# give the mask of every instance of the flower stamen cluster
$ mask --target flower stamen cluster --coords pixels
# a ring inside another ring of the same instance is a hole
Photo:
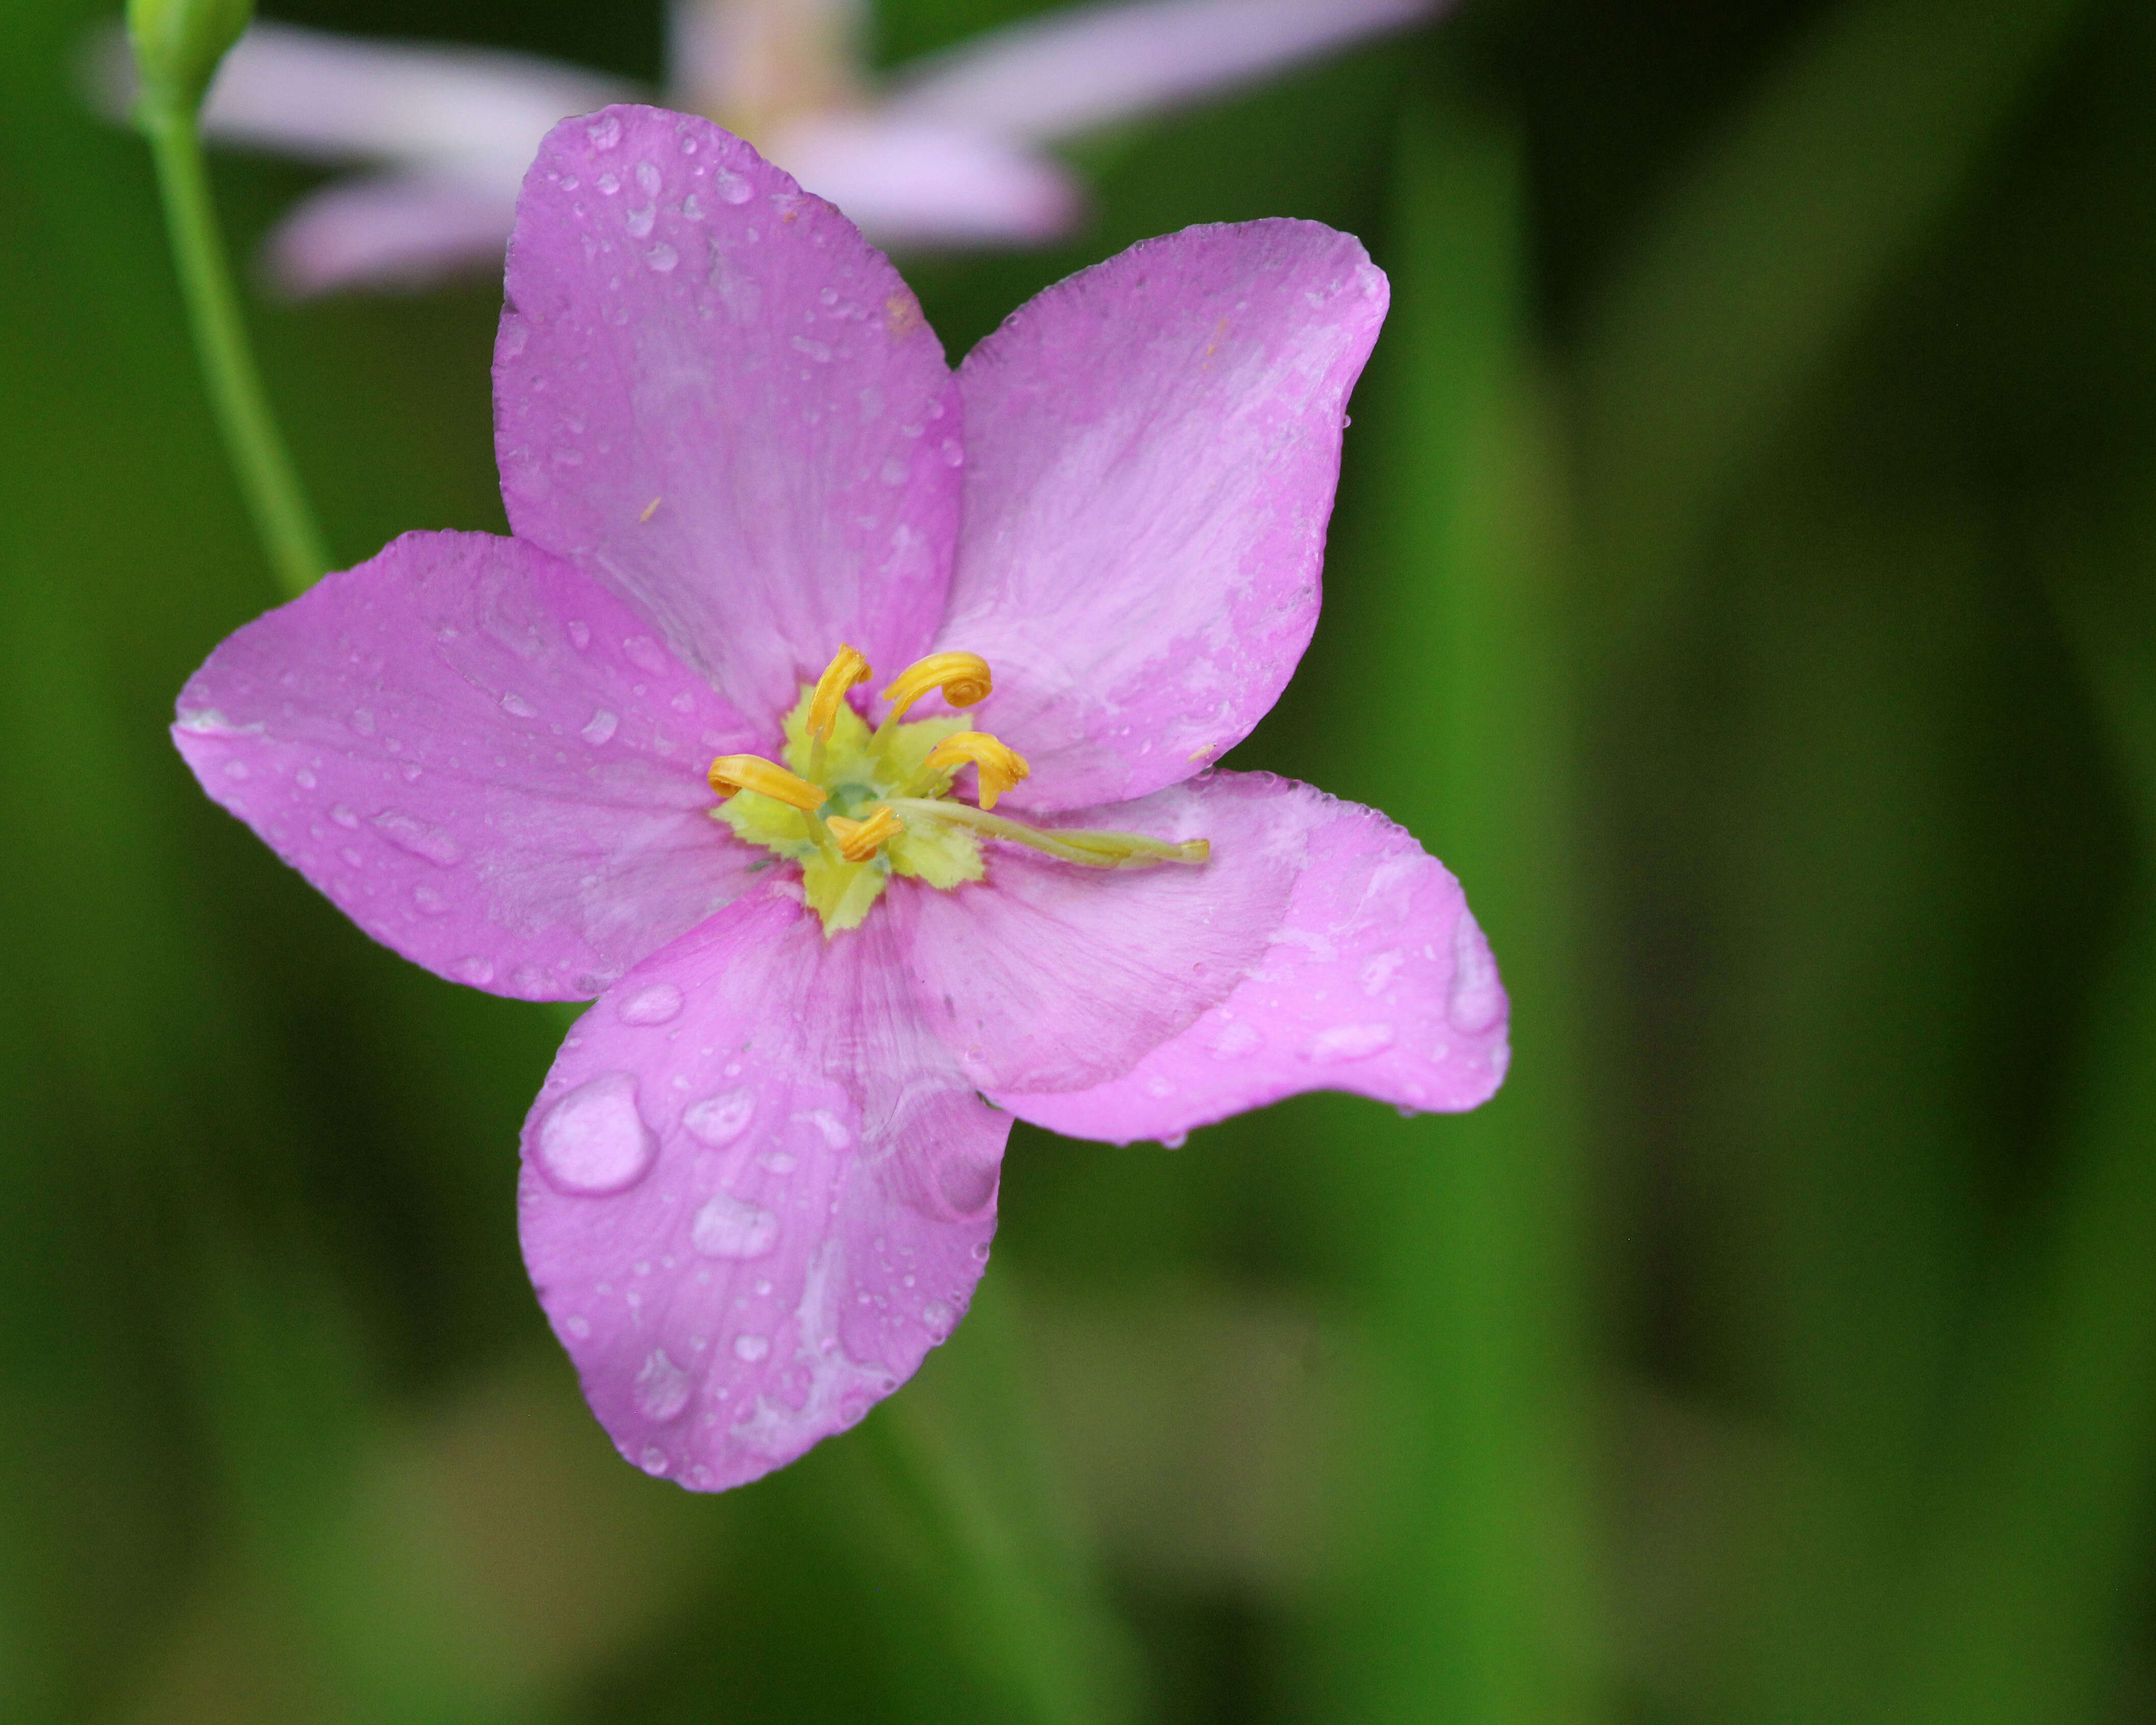
[[[845,697],[874,674],[862,654],[844,643],[784,721],[783,765],[757,755],[723,755],[711,762],[708,780],[722,801],[711,813],[742,838],[802,866],[804,901],[819,915],[826,937],[860,925],[894,874],[946,891],[983,878],[983,839],[1013,843],[1080,866],[1109,869],[1207,862],[1211,847],[1204,839],[1173,843],[1130,833],[1038,828],[991,812],[1000,797],[1030,776],[1026,758],[988,732],[968,729],[957,716],[906,721],[903,716],[929,693],[940,691],[952,706],[972,706],[991,693],[993,677],[985,660],[968,652],[935,653],[907,668],[881,692],[889,711],[872,732]],[[952,797],[955,777],[968,764],[978,770],[978,808]]]

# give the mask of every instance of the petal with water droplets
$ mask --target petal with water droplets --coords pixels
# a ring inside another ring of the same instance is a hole
[[[1451,872],[1381,814],[1290,781],[1216,774],[1261,785],[1282,836],[1291,830],[1301,860],[1288,904],[1260,962],[1218,1003],[1111,1082],[1063,1094],[995,1093],[995,1101],[1024,1119],[1071,1136],[1119,1142],[1167,1138],[1301,1091],[1346,1089],[1415,1111],[1457,1111],[1477,1106],[1495,1091],[1509,1063],[1507,1003],[1489,948]]]
[[[894,923],[880,918],[833,942],[797,901],[774,891],[748,896],[639,966],[572,1029],[527,1121],[519,1211],[526,1257],[542,1305],[578,1367],[590,1404],[625,1457],[695,1489],[721,1489],[757,1477],[853,1422],[911,1375],[968,1305],[993,1234],[997,1174],[1009,1120],[984,1105],[917,1014]],[[679,991],[684,1008],[662,1022],[613,1009],[663,985]],[[646,1134],[654,1149],[644,1173],[621,1179]],[[565,1154],[587,1182],[561,1178]]]

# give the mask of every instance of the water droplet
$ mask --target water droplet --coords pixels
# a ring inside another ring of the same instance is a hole
[[[596,710],[579,733],[587,742],[594,747],[603,745],[614,735],[619,722],[618,715],[603,709]]]
[[[679,261],[679,255],[674,246],[662,242],[652,247],[644,255],[646,264],[655,273],[665,274],[675,270]]]
[[[733,1259],[750,1259],[762,1256],[771,1250],[778,1235],[778,1219],[769,1212],[721,1193],[714,1194],[699,1210],[691,1225],[691,1242],[698,1251],[708,1256]]]
[[[364,736],[372,736],[375,729],[375,719],[371,711],[365,709],[355,710],[349,721],[351,728],[358,734]]]
[[[947,1338],[955,1327],[956,1315],[947,1303],[938,1301],[924,1307],[921,1314],[922,1322],[934,1339],[939,1343]]]
[[[465,855],[459,843],[447,831],[405,812],[392,809],[375,815],[371,824],[398,848],[443,868],[454,866]]]
[[[701,222],[704,218],[704,213],[695,196],[691,194],[683,200],[680,213],[684,219],[691,222]],[[692,142],[689,146],[694,148]]]
[[[1336,1025],[1318,1033],[1311,1041],[1306,1053],[1317,1064],[1338,1064],[1369,1058],[1391,1045],[1394,1039],[1394,1029],[1389,1023]]]
[[[316,788],[318,783],[316,774],[308,769],[301,768],[295,774],[295,782],[300,788],[311,790]]]
[[[743,1334],[737,1337],[733,1345],[733,1350],[737,1358],[746,1363],[754,1363],[765,1358],[769,1352],[768,1338],[760,1335]]]
[[[1481,932],[1471,914],[1463,909],[1453,932],[1454,977],[1447,1005],[1447,1018],[1455,1029],[1471,1035],[1488,1029],[1503,1009],[1505,1001],[1496,965]]]
[[[484,987],[490,983],[495,977],[495,965],[490,960],[481,957],[468,957],[456,962],[451,968],[451,973],[454,978],[469,985]]]
[[[717,195],[729,205],[739,205],[748,202],[753,195],[753,189],[746,177],[725,167],[715,167],[712,173],[713,187]]]
[[[651,1352],[634,1381],[633,1390],[637,1408],[647,1418],[655,1422],[665,1422],[679,1415],[688,1404],[693,1386],[690,1373],[675,1364],[662,1348]]]
[[[755,1098],[748,1090],[738,1089],[694,1102],[683,1112],[682,1125],[690,1135],[708,1146],[719,1147],[733,1141],[746,1128],[754,1111]]]
[[[654,1445],[644,1447],[639,1459],[639,1464],[646,1473],[655,1477],[661,1477],[666,1474],[670,1465],[669,1458],[662,1449]]]
[[[639,186],[647,195],[655,197],[662,183],[661,176],[655,165],[647,161],[638,162],[634,167],[634,174]]]
[[[664,674],[671,668],[668,655],[653,637],[640,634],[627,638],[623,644],[623,653],[635,666],[654,674]]]
[[[501,699],[501,706],[513,716],[528,719],[538,716],[538,709],[518,694],[512,691],[504,693]]]
[[[602,193],[610,196],[619,193],[620,182],[617,176],[610,172],[599,175],[594,183]]]
[[[536,1136],[536,1155],[541,1171],[556,1189],[573,1195],[602,1195],[624,1190],[644,1178],[657,1156],[658,1139],[637,1109],[635,1076],[619,1070],[603,1073],[575,1087],[554,1104],[542,1120]]]
[[[619,1006],[618,1015],[624,1023],[642,1026],[665,1024],[678,1015],[683,1008],[683,998],[679,989],[671,983],[662,982],[646,986],[624,999]]]
[[[991,1245],[985,1240],[975,1244],[971,1249],[972,1255],[978,1261],[987,1263],[991,1255]]]
[[[236,780],[244,780],[250,776],[249,768],[244,762],[236,759],[229,759],[224,763],[223,771],[228,778]]]
[[[439,916],[448,913],[450,906],[440,893],[430,886],[421,885],[413,888],[412,896],[415,904],[423,914],[431,916]]]
[[[833,357],[830,347],[826,343],[807,337],[797,336],[791,339],[791,347],[817,363],[829,363]]]
[[[573,1339],[588,1339],[591,1332],[591,1325],[586,1318],[579,1315],[571,1317],[564,1321],[563,1327]]]
[[[620,118],[608,113],[587,127],[588,136],[595,146],[603,150],[613,148],[619,143],[622,134]]]
[[[1225,1024],[1210,1045],[1210,1052],[1214,1059],[1224,1060],[1235,1059],[1252,1051],[1260,1045],[1262,1039],[1255,1027],[1245,1021],[1238,1020]]]
[[[331,820],[340,826],[350,830],[356,830],[361,823],[356,812],[346,805],[340,803],[333,806],[330,813]]]
[[[632,238],[643,239],[649,235],[654,224],[656,212],[654,205],[631,207],[626,213],[625,223],[628,233]]]
[[[1358,976],[1362,988],[1366,996],[1374,997],[1388,986],[1405,960],[1406,953],[1398,949],[1375,955],[1362,967]]]
[[[880,478],[886,485],[894,486],[903,485],[906,481],[909,472],[908,463],[901,457],[895,455],[885,459],[880,470]]]
[[[940,452],[944,461],[949,467],[957,468],[963,465],[965,457],[963,445],[957,439],[945,439],[940,445]]]
[[[572,620],[567,624],[567,630],[572,645],[578,651],[583,651],[588,648],[591,637],[590,627],[584,622]]]

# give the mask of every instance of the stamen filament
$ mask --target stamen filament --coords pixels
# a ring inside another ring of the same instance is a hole
[[[724,799],[745,788],[813,814],[828,798],[828,792],[764,757],[747,754],[719,757],[712,762],[707,774],[711,788]]]
[[[871,860],[883,844],[904,831],[902,823],[886,804],[878,804],[865,820],[855,821],[839,815],[829,818],[828,827],[837,840],[839,855],[848,862],[860,863]]]
[[[883,690],[880,698],[891,704],[889,713],[875,730],[870,746],[880,747],[889,732],[916,702],[938,687],[952,706],[966,707],[977,704],[992,691],[992,675],[987,662],[977,655],[961,651],[948,651],[932,655],[911,665]]]
[[[810,739],[809,778],[821,780],[826,750],[847,691],[871,678],[873,670],[863,655],[844,642],[820,677],[812,696],[807,727]]]
[[[967,731],[948,737],[937,744],[924,759],[921,770],[911,789],[929,789],[937,773],[952,772],[968,762],[978,765],[979,771],[978,803],[982,809],[993,809],[1000,795],[1029,776],[1029,766],[1024,757],[988,733]]]
[[[1170,862],[1196,865],[1209,860],[1209,840],[1200,839],[1178,842],[1161,840],[1147,835],[1108,830],[1036,828],[954,801],[898,797],[882,805],[902,816],[931,818],[1031,848],[1067,862],[1097,868],[1144,867]]]

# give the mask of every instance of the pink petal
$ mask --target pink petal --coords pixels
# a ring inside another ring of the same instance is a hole
[[[561,119],[634,95],[625,82],[533,56],[454,45],[367,39],[275,23],[254,24],[221,64],[205,104],[203,130],[213,139],[320,161],[377,160],[426,168],[462,167],[468,177],[490,168],[494,187],[510,197],[548,128]]]
[[[1137,832],[1173,840],[1206,836],[1214,847],[1209,864],[1104,871],[1051,860],[1010,845],[990,846],[987,880],[949,892],[892,888],[890,911],[906,927],[923,1009],[973,1081],[988,1091],[1075,1091],[1119,1076],[1235,990],[1281,921],[1303,860],[1306,830],[1269,774],[1214,773],[1132,803],[1072,814],[1064,824]]]
[[[887,918],[829,942],[798,901],[777,887],[745,897],[630,973],[578,1022],[526,1123],[519,1208],[525,1255],[543,1308],[578,1368],[588,1401],[625,1457],[696,1489],[720,1489],[757,1477],[850,1425],[906,1379],[965,1311],[989,1250],[998,1164],[1009,1122],[983,1104],[915,1013]]]
[[[768,720],[789,706],[844,640],[888,675],[926,649],[943,601],[958,506],[963,434],[956,388],[911,290],[844,217],[709,121],[652,109],[620,106],[556,128],[524,184],[495,361],[497,444],[509,516],[518,534],[572,559],[650,614],[678,651],[754,719]]]
[[[1307,859],[1262,961],[1228,997],[1125,1074],[1093,1089],[1052,1096],[998,1092],[994,1099],[1022,1118],[1072,1136],[1125,1142],[1141,1138],[1164,1139],[1291,1094],[1317,1089],[1347,1090],[1416,1110],[1466,1111],[1492,1095],[1508,1065],[1507,1004],[1490,950],[1452,874],[1382,814],[1291,782],[1268,780],[1265,785],[1281,825],[1298,832]]]
[[[468,533],[414,533],[234,634],[182,691],[174,739],[205,788],[378,941],[441,975],[503,993],[536,999],[586,998],[741,891],[757,855],[710,819],[709,759],[762,742],[725,703],[670,656],[634,613],[567,565],[518,542]]]
[[[806,186],[838,206],[880,245],[931,248],[998,244],[1039,244],[1068,230],[1079,214],[1080,198],[1068,173],[1053,161],[983,133],[931,123],[890,121],[872,114],[831,116],[796,124],[773,139],[773,155]]]
[[[1052,809],[1117,800],[1177,782],[1240,738],[1271,706],[1306,644],[1317,617],[1325,532],[1338,470],[1344,401],[1375,339],[1387,303],[1387,284],[1355,239],[1310,222],[1271,220],[1197,228],[1143,244],[1042,292],[971,353],[961,371],[969,449],[964,520],[943,643],[984,655],[997,682],[975,720],[1028,756],[1034,772],[1013,803]]]
[[[1409,27],[1435,13],[1434,0],[1140,0],[1136,3],[1076,7],[997,31],[909,69],[890,96],[889,110],[895,116],[974,127],[1014,140],[1047,141],[1231,88],[1366,37]]]
[[[443,176],[400,175],[336,182],[304,200],[273,232],[268,251],[277,285],[291,295],[303,297],[349,288],[418,287],[467,270],[498,269],[514,216],[514,194]]]

